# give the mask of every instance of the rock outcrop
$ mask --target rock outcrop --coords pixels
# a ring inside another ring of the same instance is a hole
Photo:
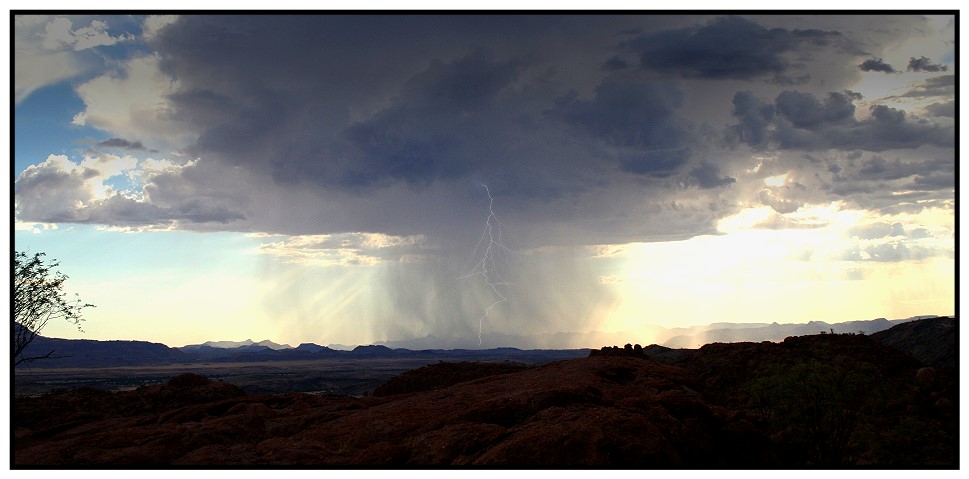
[[[522,371],[529,367],[521,363],[509,362],[475,362],[471,361],[453,362],[442,362],[408,371],[394,377],[375,389],[373,395],[378,396],[386,396],[439,389],[447,387],[463,382],[485,377]]]
[[[951,317],[936,317],[897,325],[888,330],[882,331],[871,335],[875,340],[904,352],[919,360],[928,366],[937,367],[944,367],[950,370],[954,370],[958,364],[957,344],[958,336],[956,319]]]
[[[247,395],[233,386],[190,375],[179,376],[167,383],[114,394],[88,389],[59,391],[35,398],[14,398],[13,466],[217,466],[221,465],[386,466],[468,465],[473,466],[580,466],[655,468],[755,468],[856,466],[958,466],[958,391],[937,371],[864,335],[833,335],[790,338],[782,343],[711,344],[667,364],[654,361],[634,346],[534,367],[442,363],[404,375],[388,384],[386,396],[355,397],[311,394]]]

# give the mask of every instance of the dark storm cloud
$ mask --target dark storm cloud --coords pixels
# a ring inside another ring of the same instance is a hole
[[[944,65],[932,63],[929,58],[923,56],[917,59],[913,57],[909,61],[907,69],[909,71],[940,72],[948,71],[948,67]]]
[[[467,154],[474,149],[468,140],[474,137],[473,132],[492,134],[489,121],[499,93],[513,81],[519,68],[515,62],[494,62],[481,50],[449,63],[433,61],[427,70],[411,78],[405,86],[398,102],[365,121],[351,125],[345,130],[346,139],[355,147],[357,154],[352,169],[343,179],[356,186],[363,182],[374,182],[382,179],[403,180],[413,184],[425,184],[441,178],[449,179],[465,174],[482,161]],[[289,156],[288,160],[300,160]]]
[[[487,52],[479,49],[450,63],[434,60],[425,71],[411,78],[405,86],[400,96],[410,102],[441,111],[467,114],[487,108],[501,90],[507,87],[514,78],[519,68],[515,61],[501,62],[493,61]]]
[[[955,118],[955,101],[952,100],[944,102],[931,104],[926,107],[926,111],[933,116]]]
[[[838,32],[829,32],[816,29],[800,29],[766,28],[753,21],[740,17],[732,16],[718,19],[701,26],[648,33],[628,42],[629,46],[639,53],[642,67],[651,70],[691,78],[726,79],[751,79],[761,77],[783,76],[793,65],[787,56],[803,47],[816,48],[824,46],[840,36]]]
[[[767,81],[771,84],[778,85],[792,86],[803,85],[810,83],[812,77],[808,74],[797,75],[799,76],[776,75]]]
[[[202,162],[195,162],[178,169],[153,173],[143,191],[152,205],[159,207],[162,214],[170,220],[195,224],[194,229],[208,223],[214,226],[240,222],[248,218],[244,211],[253,200],[249,192],[210,188],[213,180],[225,184],[241,184],[240,172],[236,170],[216,170],[213,165]]]
[[[691,170],[690,176],[700,188],[706,189],[715,188],[728,185],[736,182],[736,179],[728,176],[723,176],[718,165],[705,162],[701,162],[698,166]]]
[[[180,120],[199,126],[201,135],[191,151],[198,156],[217,157],[223,161],[273,173],[277,180],[289,180],[305,176],[337,182],[329,177],[340,169],[330,165],[341,160],[330,149],[337,131],[347,123],[351,102],[364,92],[385,95],[386,79],[399,76],[406,65],[405,55],[399,55],[401,31],[421,23],[421,17],[395,26],[385,17],[375,17],[366,29],[372,36],[354,35],[353,29],[365,26],[358,17],[315,16],[242,16],[224,17],[186,16],[160,33],[156,40],[157,46],[167,53],[163,61],[164,69],[182,80],[182,89],[171,97]],[[315,170],[303,171],[300,166],[314,166]],[[418,29],[415,41],[423,40]]]
[[[942,97],[954,97],[955,93],[955,75],[943,75],[914,83],[910,90],[900,95],[889,98],[908,97],[919,98]]]
[[[951,129],[886,107],[856,112],[857,95],[845,91],[817,96],[821,83],[835,90],[858,77],[859,44],[874,58],[883,39],[908,33],[872,33],[843,18],[632,16],[202,16],[188,15],[165,27],[149,40],[165,73],[174,80],[160,116],[199,136],[179,151],[198,161],[181,169],[153,173],[146,181],[144,201],[158,208],[142,215],[203,227],[304,235],[362,231],[406,236],[422,234],[456,249],[480,227],[484,182],[508,209],[508,223],[520,225],[523,246],[681,239],[716,231],[717,221],[753,198],[784,212],[849,190],[853,185],[832,178],[858,178],[864,191],[878,191],[873,179],[865,179],[849,161],[797,161],[798,168],[818,169],[829,188],[813,197],[797,190],[758,198],[764,172],[749,173],[757,164],[739,148],[724,152],[720,135],[732,107],[723,94],[733,95],[733,124],[726,128],[735,145],[802,152],[835,149],[874,151],[951,143]],[[900,181],[939,181],[929,172]]]
[[[625,156],[620,161],[620,168],[624,171],[629,173],[657,178],[667,178],[673,175],[687,164],[690,158],[690,150],[683,148],[678,149],[636,152]]]
[[[603,62],[601,68],[605,71],[613,71],[622,70],[628,68],[629,66],[628,62],[618,56],[614,56]]]
[[[654,82],[644,83],[608,78],[596,87],[595,96],[589,100],[579,100],[572,94],[558,99],[551,115],[562,119],[575,128],[577,134],[590,136],[594,141],[601,142],[623,151],[617,157],[621,170],[632,174],[663,178],[679,173],[687,166],[692,154],[688,144],[691,137],[691,124],[678,113],[683,101],[683,93],[675,84],[667,82]]]
[[[784,91],[775,99],[775,106],[780,115],[788,120],[794,127],[806,129],[816,128],[823,124],[843,124],[854,119],[855,108],[850,98],[845,94],[833,92],[829,94],[827,98],[819,99],[812,94],[792,91]]]
[[[142,151],[148,151],[140,141],[133,142],[120,138],[112,138],[97,143],[97,146],[111,148],[119,148],[127,150]]]
[[[485,86],[477,76],[489,63],[472,57],[463,64],[451,64],[478,48],[494,54],[499,64],[522,53],[537,59],[547,56],[527,52],[528,48],[547,49],[582,44],[581,38],[572,38],[572,32],[582,26],[590,33],[608,31],[610,35],[630,20],[605,17],[588,18],[568,16],[319,16],[278,16],[184,17],[160,33],[155,43],[165,53],[163,65],[181,81],[181,92],[172,98],[183,121],[198,124],[201,134],[194,153],[223,156],[225,161],[258,163],[251,166],[274,169],[278,180],[301,176],[301,167],[316,166],[310,175],[326,184],[338,184],[344,169],[358,158],[350,158],[354,145],[344,145],[344,129],[397,102],[396,112],[426,113],[453,100],[472,108],[476,96],[494,93],[474,89]],[[407,104],[406,94],[423,94],[425,112],[417,111],[421,105]],[[445,86],[447,90],[433,91],[435,78]],[[351,171],[351,182],[367,182]],[[423,77],[407,82],[422,73]]]
[[[873,155],[860,161],[843,163],[839,171],[831,176],[830,182],[823,181],[819,186],[820,191],[838,196],[861,208],[879,211],[882,214],[915,213],[929,207],[946,207],[946,202],[950,201],[955,179],[955,159],[942,156],[929,159],[906,159],[898,158],[888,159],[881,155]]]
[[[916,148],[923,145],[932,145],[945,147],[953,145],[954,139],[954,129],[949,125],[933,123],[921,118],[909,118],[905,111],[882,105],[876,105],[870,108],[871,120],[856,121],[843,137],[834,137],[835,145],[851,148],[859,148],[871,151],[883,151],[888,149],[911,148]]]
[[[220,225],[225,226],[233,222],[244,220],[243,214],[228,207],[210,204],[199,198],[189,199],[173,207],[161,207],[155,204],[142,202],[120,195],[115,195],[102,200],[94,202],[78,210],[78,223],[99,224],[111,224],[124,227],[151,227],[158,226],[167,227],[176,222],[184,229],[221,229]]]
[[[912,176],[918,172],[921,165],[909,163],[903,163],[900,159],[896,158],[893,162],[890,162],[880,155],[875,155],[870,158],[862,162],[861,166],[857,171],[858,175],[870,179],[892,180]]]
[[[683,101],[683,92],[674,84],[667,82],[651,82],[647,83],[618,80],[609,78],[596,87],[594,99],[583,101],[571,96],[559,98],[555,112],[568,122],[591,134],[596,138],[617,146],[641,147],[648,146],[652,149],[678,147],[685,135],[685,124],[676,114]]]
[[[615,46],[614,34],[631,20],[575,17],[415,17],[316,19],[190,18],[165,28],[157,42],[166,52],[165,69],[178,76],[182,89],[170,97],[181,120],[199,125],[199,139],[188,152],[270,176],[274,182],[362,192],[403,180],[420,189],[432,182],[469,176],[509,178],[520,191],[542,196],[587,183],[589,178],[569,178],[583,163],[602,161],[591,142],[566,150],[564,144],[571,141],[561,122],[580,128],[587,139],[608,137],[613,145],[633,146],[646,152],[680,146],[678,126],[667,123],[680,100],[648,84],[600,85],[596,99],[555,103],[583,78],[590,90],[600,81],[600,59],[572,54],[590,43],[575,33],[604,32],[602,47]],[[607,153],[608,160],[621,163],[623,154]],[[375,37],[350,41],[367,31]],[[550,161],[563,169],[549,170]],[[617,105],[619,113],[607,111]]]
[[[740,92],[734,96],[734,114],[741,122],[728,128],[728,134],[734,139],[755,148],[775,147],[782,149],[819,150],[830,148],[875,151],[894,149],[917,148],[923,145],[950,146],[954,140],[954,129],[949,125],[937,124],[922,118],[909,118],[905,111],[882,105],[875,105],[870,108],[870,117],[862,120],[855,119],[854,95],[834,92],[823,98],[807,93],[785,91],[778,95],[773,104],[773,115],[766,101],[751,98],[750,93]]]
[[[770,136],[770,128],[774,122],[775,108],[773,104],[768,101],[757,97],[751,92],[744,91],[735,93],[733,100],[733,115],[740,119],[740,123],[731,127],[731,134],[741,142],[756,148],[766,147]]]
[[[888,181],[943,173],[951,179],[947,185],[951,188],[955,165],[951,159],[938,158],[920,161],[904,161],[898,157],[890,161],[879,155],[875,155],[863,161],[856,167],[847,171],[851,181],[868,180],[877,180]]]
[[[947,190],[955,187],[955,178],[954,171],[935,171],[933,172],[926,172],[914,177],[913,186],[922,190]]]
[[[899,73],[891,65],[883,61],[880,57],[876,59],[870,59],[865,61],[858,66],[860,70],[868,72],[874,71],[891,74],[894,73]]]
[[[165,111],[198,135],[198,140],[183,150],[199,163],[176,173],[155,175],[146,188],[146,199],[168,211],[191,209],[181,198],[194,195],[221,209],[228,228],[301,235],[363,231],[393,235],[425,234],[450,253],[477,238],[485,196],[480,184],[487,183],[495,197],[510,207],[508,223],[519,225],[522,247],[688,237],[715,231],[717,217],[734,206],[721,196],[731,180],[703,151],[704,140],[682,113],[684,93],[680,85],[644,77],[634,68],[602,70],[603,59],[631,56],[620,44],[627,29],[677,28],[693,20],[676,17],[423,17],[186,17],[160,31],[152,41],[159,52],[164,72],[178,78],[177,90],[167,97],[173,108]],[[682,185],[722,187],[707,191],[699,187],[686,202],[677,198]],[[663,218],[661,224],[628,219]]]

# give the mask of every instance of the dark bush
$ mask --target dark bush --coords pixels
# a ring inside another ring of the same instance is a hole
[[[851,463],[849,447],[858,423],[861,410],[880,397],[876,382],[879,372],[873,365],[866,363],[845,364],[834,361],[827,362],[813,359],[792,364],[775,364],[749,384],[748,388],[757,417],[766,423],[779,440],[783,453],[796,463],[808,465],[840,465]]]

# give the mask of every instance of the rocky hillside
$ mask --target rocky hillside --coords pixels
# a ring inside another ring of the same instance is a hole
[[[952,339],[959,337],[955,318],[947,317],[938,317],[900,324],[888,330],[879,332],[871,335],[877,341],[902,351],[921,361],[926,365],[934,367],[944,367],[954,370],[958,365],[957,342]]]
[[[464,382],[489,376],[517,372],[527,369],[527,365],[507,361],[498,363],[484,362],[464,361],[460,362],[441,362],[409,371],[394,377],[374,390],[374,396],[384,396],[440,389]]]
[[[342,465],[391,466],[462,465],[517,466],[595,466],[655,468],[765,468],[850,466],[854,465],[957,467],[957,377],[922,363],[865,335],[827,335],[790,338],[782,343],[711,344],[662,364],[649,357],[648,348],[613,349],[586,357],[507,372],[439,362],[407,377],[401,388],[370,397],[323,396],[306,394],[246,395],[234,387],[195,376],[180,376],[168,383],[115,394],[89,390],[62,391],[35,398],[15,398],[13,465],[103,466],[230,465],[245,464],[337,466]]]

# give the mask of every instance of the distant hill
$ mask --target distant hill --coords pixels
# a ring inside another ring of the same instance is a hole
[[[304,351],[316,353],[327,351],[332,351],[332,349],[325,346],[321,346],[313,343],[302,343],[294,349],[298,351]]]
[[[87,368],[169,364],[189,361],[192,357],[179,350],[162,344],[143,341],[109,341],[60,339],[37,336],[27,348],[23,356],[42,356],[50,351],[54,352],[51,358],[22,364],[17,368],[38,367],[52,368],[63,367],[76,367]]]
[[[352,354],[366,356],[397,356],[411,351],[409,350],[397,349],[393,349],[380,345],[362,345],[354,348],[351,352]]]
[[[285,344],[278,344],[268,340],[264,340],[259,342],[255,342],[250,339],[243,341],[208,341],[204,343],[195,345],[187,345],[178,349],[187,350],[192,350],[207,347],[223,349],[231,349],[251,346],[264,347],[275,350],[292,349],[292,346]]]
[[[814,321],[806,323],[796,323],[780,324],[776,322],[769,324],[758,324],[730,325],[726,327],[725,323],[715,323],[705,327],[689,328],[687,332],[670,337],[661,345],[672,348],[697,348],[706,344],[719,342],[724,343],[749,341],[754,342],[767,341],[778,342],[792,336],[801,336],[832,332],[840,334],[849,333],[861,333],[867,335],[888,329],[897,324],[912,321],[918,318],[894,320],[888,320],[884,318],[880,318],[872,320],[852,321],[837,323],[829,323],[822,321]]]

